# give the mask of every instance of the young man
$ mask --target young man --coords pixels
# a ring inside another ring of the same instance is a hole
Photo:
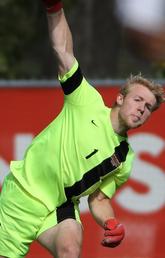
[[[118,246],[124,237],[124,226],[116,219],[110,200],[117,188],[121,186],[128,178],[131,170],[134,154],[127,140],[127,131],[140,126],[148,119],[153,111],[157,109],[164,100],[163,88],[141,77],[132,77],[118,95],[115,104],[112,109],[105,106],[101,96],[84,78],[73,53],[72,38],[64,13],[61,2],[56,0],[44,0],[48,16],[48,24],[51,41],[58,63],[59,79],[65,95],[63,109],[55,120],[33,140],[26,152],[23,161],[13,161],[10,166],[11,172],[5,179],[0,199],[0,257],[20,258],[25,256],[32,241],[36,239],[55,257],[62,258],[80,258],[82,239],[82,229],[78,206],[80,197],[88,195],[89,208],[96,222],[102,227],[105,232],[102,246],[113,247]]]

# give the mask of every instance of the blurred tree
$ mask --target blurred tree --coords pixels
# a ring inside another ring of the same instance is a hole
[[[89,1],[79,0],[77,7],[72,10],[69,14],[70,20],[75,42],[75,49],[76,55],[81,62],[81,64],[86,75],[93,78],[117,77],[117,69],[118,57],[120,53],[120,36],[119,27],[114,16],[113,9],[114,11],[114,1],[103,1],[100,6],[100,0],[91,0]],[[77,26],[73,25],[77,23]]]
[[[47,76],[47,77],[51,76],[54,72],[54,67],[55,65],[52,56],[51,49],[49,45],[45,12],[43,10],[42,3],[39,1],[30,0],[26,1],[20,0],[1,0],[0,3],[0,78],[3,79],[39,78]],[[71,0],[66,2],[69,9],[74,0]]]
[[[41,68],[38,59],[42,50],[39,43],[41,39],[41,31],[43,23],[44,18],[41,11],[38,6],[37,1],[30,0],[26,1],[18,0],[6,0],[0,2],[0,53],[0,77],[3,78],[10,78],[8,79],[25,77],[29,78],[38,76]],[[32,28],[37,27],[38,33]]]

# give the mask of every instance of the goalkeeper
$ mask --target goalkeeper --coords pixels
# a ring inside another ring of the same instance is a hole
[[[103,229],[103,237],[101,245],[112,248],[118,246],[123,240],[125,233],[124,227],[115,216],[110,200],[118,187],[127,181],[131,170],[134,154],[128,142],[127,135],[128,130],[141,126],[160,105],[164,100],[163,88],[146,79],[139,76],[131,77],[116,97],[116,102],[111,109],[106,107],[101,96],[94,87],[91,87],[84,77],[78,63],[73,54],[72,37],[64,13],[61,2],[56,0],[43,0],[47,12],[49,32],[53,50],[58,61],[58,75],[65,96],[64,105],[60,113],[32,142],[21,161],[12,161],[10,165],[10,172],[5,179],[0,198],[0,257],[17,258],[25,257],[29,250],[29,246],[34,240],[38,240],[54,257],[63,258],[80,258],[83,235],[83,231],[79,214],[79,199],[83,196],[88,195],[89,208],[94,219]]]

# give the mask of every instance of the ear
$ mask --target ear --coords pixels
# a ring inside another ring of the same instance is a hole
[[[117,96],[117,97],[116,101],[119,106],[121,106],[123,104],[124,96],[123,95],[119,93]]]

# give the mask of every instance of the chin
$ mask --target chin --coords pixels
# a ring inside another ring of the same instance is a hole
[[[134,128],[138,128],[142,126],[142,124],[139,124],[134,127]]]
[[[134,127],[132,128],[138,128],[142,126],[143,124],[141,122],[134,124]]]
[[[143,124],[139,122],[134,123],[136,122],[131,122],[127,124],[127,127],[130,129],[135,129],[141,126]]]

